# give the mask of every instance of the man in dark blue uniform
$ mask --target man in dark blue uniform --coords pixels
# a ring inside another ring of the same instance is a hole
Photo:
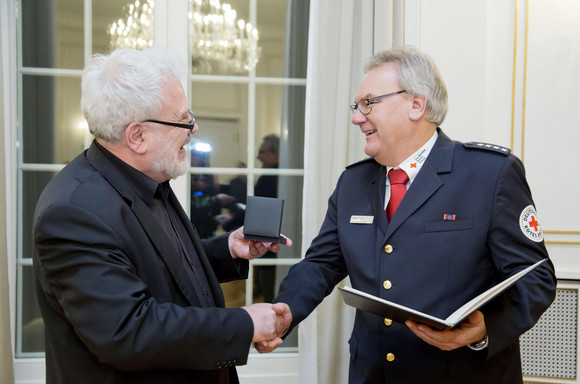
[[[447,113],[447,91],[436,65],[423,53],[408,48],[381,52],[371,59],[355,98],[352,120],[366,137],[365,153],[371,157],[350,166],[342,174],[330,199],[325,220],[303,261],[293,267],[281,285],[279,295],[274,301],[289,303],[293,317],[292,328],[307,317],[341,280],[348,276],[354,288],[441,318],[445,317],[478,294],[537,261],[548,257],[534,204],[521,161],[506,148],[482,143],[464,144],[450,140],[439,127]],[[404,325],[358,309],[350,341],[350,383],[498,383],[513,384],[522,382],[518,337],[533,326],[554,299],[556,283],[553,265],[548,260],[513,287],[451,330],[440,331],[408,321]],[[397,208],[389,201],[402,198],[390,185],[399,183],[404,195]],[[273,349],[263,342],[256,347],[263,352]],[[402,175],[397,181],[390,170]]]

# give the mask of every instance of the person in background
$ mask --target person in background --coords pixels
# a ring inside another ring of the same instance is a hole
[[[262,162],[262,168],[267,169],[277,169],[279,160],[279,137],[274,134],[270,134],[263,137],[263,140],[259,148],[257,159]],[[254,195],[259,196],[277,198],[278,196],[278,175],[261,175],[257,181],[254,190]]]
[[[95,140],[90,147],[71,162],[49,183],[38,200],[33,223],[35,245],[33,258],[38,301],[45,324],[47,383],[200,383],[223,384],[239,383],[235,366],[246,364],[251,343],[261,341],[277,346],[289,322],[288,306],[280,304],[256,304],[240,308],[224,308],[224,298],[218,283],[247,277],[249,260],[280,249],[278,244],[243,241],[243,228],[202,242],[172,190],[169,181],[188,172],[187,147],[190,138],[198,129],[181,83],[186,71],[177,57],[153,48],[147,50],[119,49],[108,55],[95,55],[83,71],[81,106]]]
[[[304,320],[336,285],[348,276],[353,288],[443,319],[475,296],[537,261],[548,258],[541,227],[521,161],[506,148],[485,143],[462,143],[450,140],[440,127],[447,113],[447,90],[435,63],[421,51],[409,47],[381,52],[370,59],[352,106],[352,121],[366,138],[365,153],[370,157],[348,166],[340,177],[329,201],[327,213],[321,228],[302,261],[292,267],[280,286],[275,302],[288,304],[291,310],[291,329]],[[505,384],[523,383],[518,337],[533,326],[555,298],[556,282],[552,261],[543,263],[508,290],[452,329],[440,331],[408,320],[404,325],[358,309],[349,345],[350,353],[349,383],[380,384],[390,383]],[[257,342],[258,352],[269,352],[276,346]]]

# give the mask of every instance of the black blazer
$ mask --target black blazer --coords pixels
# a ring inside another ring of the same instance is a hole
[[[178,209],[181,219],[188,230],[208,280],[217,308],[201,308],[193,284],[188,279],[176,250],[144,202],[119,171],[94,144],[69,164],[46,186],[39,199],[34,216],[35,253],[33,257],[38,300],[45,324],[47,383],[215,383],[218,368],[230,367],[230,383],[238,383],[234,366],[246,363],[253,333],[252,319],[243,309],[225,309],[219,282],[247,277],[248,261],[233,261],[227,247],[227,235],[204,241],[200,240],[173,193],[169,197]]]
[[[532,241],[520,229],[521,213],[533,203],[521,162],[507,151],[497,148],[453,142],[440,131],[438,139],[389,224],[384,211],[386,168],[371,159],[349,166],[342,174],[329,201],[326,218],[317,237],[313,240],[304,260],[293,267],[281,285],[279,296],[274,300],[289,303],[293,314],[293,326],[304,319],[337,284],[348,275],[354,288],[444,319],[462,305],[489,287],[537,261],[548,257],[543,241]],[[514,384],[522,381],[518,336],[531,327],[554,299],[556,283],[552,262],[547,262],[521,280],[502,296],[483,309],[489,336],[489,348],[478,353],[465,347],[447,353],[422,341],[403,324],[389,323],[376,315],[358,310],[350,341],[350,383],[371,384],[395,383]],[[373,216],[373,223],[361,224],[350,220],[353,215]],[[388,362],[385,357],[390,352],[396,359]],[[444,220],[444,214],[455,215],[453,220]],[[391,289],[385,289],[382,282],[391,282]]]

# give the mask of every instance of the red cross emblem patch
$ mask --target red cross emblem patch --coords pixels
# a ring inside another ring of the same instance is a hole
[[[520,227],[524,235],[531,240],[537,242],[543,241],[543,235],[542,228],[538,220],[538,216],[534,206],[530,205],[524,208],[520,216]]]

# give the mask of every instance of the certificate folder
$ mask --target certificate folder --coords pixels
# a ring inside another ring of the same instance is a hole
[[[445,319],[441,319],[404,306],[369,294],[349,287],[338,287],[346,304],[362,310],[367,311],[403,324],[407,320],[411,320],[415,322],[425,324],[433,328],[441,330],[447,329],[451,329],[474,312],[510,287],[523,277],[548,259],[543,259],[515,274],[493,287],[474,298],[459,308]]]
[[[248,196],[244,221],[244,239],[248,240],[286,244],[286,238],[280,235],[283,207],[284,201],[280,199],[275,198],[252,196]]]

